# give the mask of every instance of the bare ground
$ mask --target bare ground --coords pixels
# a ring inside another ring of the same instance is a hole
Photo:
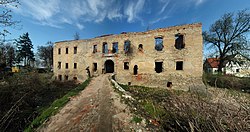
[[[82,131],[99,131],[103,132],[118,131],[128,131],[135,130],[135,128],[139,129],[143,129],[143,126],[136,125],[131,122],[132,116],[127,106],[120,102],[120,96],[114,92],[111,84],[108,78],[109,74],[101,75],[92,79],[91,83],[77,96],[71,99],[69,103],[65,107],[61,109],[59,113],[52,117],[44,124],[37,131],[45,132],[58,131],[58,132],[67,131],[71,131],[75,132]]]

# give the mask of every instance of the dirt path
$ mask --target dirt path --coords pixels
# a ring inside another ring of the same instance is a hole
[[[93,78],[89,86],[84,90],[80,94],[80,95],[73,98],[71,100],[63,109],[61,109],[59,113],[54,116],[50,118],[50,120],[37,130],[44,132],[56,131],[60,132],[65,131],[97,131],[108,132],[112,131],[112,123],[114,112],[113,107],[114,109],[113,101],[111,93],[113,90],[108,78],[109,75],[103,75]]]

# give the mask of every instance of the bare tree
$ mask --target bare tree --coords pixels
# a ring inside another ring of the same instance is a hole
[[[41,59],[44,66],[48,68],[52,68],[53,62],[53,44],[50,40],[49,42],[47,42],[46,46],[39,46],[38,49],[38,55],[40,59]]]
[[[218,71],[221,72],[224,64],[226,61],[230,61],[230,56],[238,54],[250,53],[248,52],[250,49],[250,45],[247,39],[247,36],[250,30],[250,15],[249,10],[241,10],[243,11],[239,11],[236,15],[233,13],[227,13],[225,14],[210,27],[209,31],[207,31],[203,32],[203,36],[205,44],[211,45],[207,48],[211,48],[218,52],[219,56],[219,60],[220,62],[218,66]]]
[[[8,44],[4,44],[0,45],[0,64],[5,64],[7,66],[13,67],[12,66],[15,62],[15,47],[10,43],[6,43]]]
[[[78,32],[77,31],[74,35],[74,40],[79,40],[80,38],[80,36]]]
[[[1,29],[0,34],[1,35],[5,38],[6,34],[9,34],[8,30],[4,29],[6,27],[10,27],[15,25],[20,22],[18,21],[14,21],[12,18],[12,10],[7,6],[15,7],[17,8],[19,4],[20,4],[18,0],[0,0],[0,6],[1,10],[0,17],[0,25]]]

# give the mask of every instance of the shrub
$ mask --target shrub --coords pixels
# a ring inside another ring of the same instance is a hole
[[[203,74],[203,79],[204,83],[214,87],[225,88],[227,88],[237,90],[243,91],[250,92],[250,78],[244,77],[246,78],[234,77],[236,76],[222,75],[217,75],[207,74]]]

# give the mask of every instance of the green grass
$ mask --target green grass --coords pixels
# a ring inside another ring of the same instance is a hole
[[[30,132],[35,131],[35,129],[39,127],[42,124],[51,116],[55,115],[59,110],[61,108],[71,99],[69,98],[78,94],[78,93],[86,88],[90,82],[91,79],[90,78],[77,87],[73,89],[61,98],[58,99],[53,102],[47,109],[42,108],[40,109],[44,109],[40,116],[36,117],[29,126],[29,127],[25,129],[25,132]]]
[[[132,118],[132,122],[139,123],[142,121],[142,118],[138,117],[139,116],[135,116]]]

